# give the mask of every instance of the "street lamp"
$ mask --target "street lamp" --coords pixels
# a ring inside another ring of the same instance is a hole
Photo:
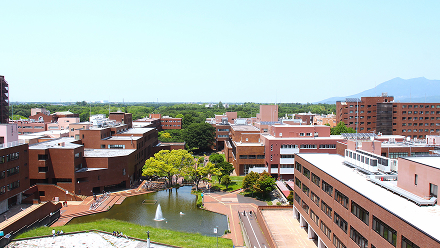
[[[150,240],[149,233],[151,232],[147,231],[147,248],[150,248]]]
[[[214,227],[214,233],[216,234],[217,242],[217,248],[218,248],[218,233],[217,235],[218,231],[218,227],[217,225],[215,229]]]

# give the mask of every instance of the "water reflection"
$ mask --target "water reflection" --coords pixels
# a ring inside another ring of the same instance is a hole
[[[146,225],[160,228],[197,233],[209,236],[215,236],[212,229],[218,225],[220,235],[224,233],[228,226],[226,216],[199,209],[196,206],[196,196],[191,194],[191,186],[186,186],[176,190],[165,190],[154,193],[130,197],[126,198],[121,205],[114,205],[111,210],[106,212],[88,216],[73,219],[70,223],[81,223],[93,221],[105,218],[121,220],[146,226]],[[161,205],[163,216],[167,221],[154,221],[157,207],[157,203]],[[185,215],[180,215],[181,211]]]

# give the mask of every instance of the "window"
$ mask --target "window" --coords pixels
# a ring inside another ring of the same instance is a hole
[[[316,145],[304,144],[303,144],[299,146],[301,147],[299,148],[306,149],[316,149]]]
[[[301,199],[297,193],[295,191],[294,193],[294,197],[295,201],[296,201],[300,204],[301,203]]]
[[[19,166],[14,167],[9,169],[7,169],[7,175],[8,177],[19,173]]]
[[[43,173],[48,172],[49,167],[38,167],[38,171],[39,173]]]
[[[280,158],[293,158],[296,156],[293,154],[289,154],[291,155],[280,155]]]
[[[301,133],[298,135],[302,136],[305,136],[305,133]]]
[[[415,174],[414,183],[416,186],[418,183],[418,176],[419,175]]]
[[[401,236],[401,247],[404,248],[420,248],[420,247],[416,245],[412,242],[403,236]]]
[[[1,179],[5,178],[6,172],[4,171],[0,171],[0,179]]]
[[[38,154],[38,160],[43,161],[49,160],[48,159],[49,155],[47,154]]]
[[[313,202],[319,207],[319,203],[320,199],[312,190],[311,193],[310,197]]]
[[[365,223],[367,225],[369,225],[369,212],[364,209],[357,204],[353,201],[352,202],[351,207],[351,211],[353,215],[354,215],[359,219]]]
[[[108,148],[111,149],[125,149],[125,145],[121,145],[115,144],[113,145],[108,145]]]
[[[437,197],[438,193],[437,195],[438,190],[438,186],[434,184],[430,183],[430,196]]]
[[[386,240],[391,244],[396,247],[397,236],[397,232],[386,224],[374,216],[373,217],[373,224],[372,226],[373,230]]]
[[[350,227],[350,237],[359,247],[364,248],[368,248],[368,240],[366,239],[358,232],[351,226]]]
[[[335,234],[333,234],[333,243],[336,248],[346,248],[346,246],[339,240]]]
[[[321,200],[321,209],[328,217],[332,218],[331,216],[332,212],[332,208],[329,207],[325,202]]]
[[[343,194],[337,190],[335,188],[335,200],[338,202],[347,209],[348,209],[349,201],[348,197]]]
[[[249,155],[248,158],[251,159],[256,159],[256,155]]]
[[[312,220],[316,223],[317,226],[319,222],[319,217],[312,211],[314,210],[310,210],[310,216]]]
[[[247,159],[247,155],[239,155],[239,159]]]
[[[305,194],[309,197],[309,191],[310,191],[308,187],[304,184],[302,186],[302,190],[304,193]]]
[[[229,131],[229,129],[219,129],[217,130],[221,132],[225,131]]]
[[[320,178],[316,175],[312,173],[311,179],[313,183],[317,185],[319,188],[320,186]]]
[[[321,219],[320,225],[321,223],[320,227],[323,233],[330,239],[331,239],[331,230],[326,226],[322,220]]]
[[[310,172],[307,168],[303,167],[303,175],[309,179],[310,179]]]
[[[308,214],[309,212],[309,207],[303,200],[301,206],[302,207],[304,211]]]
[[[273,150],[273,144],[271,144],[270,149],[272,152]]]
[[[295,168],[301,173],[302,169],[302,165],[300,163],[296,162],[295,164]]]
[[[297,178],[295,176],[295,183],[299,188],[303,188],[301,187],[302,185],[301,181]]]
[[[336,144],[320,144],[319,148],[322,149],[332,149],[336,148]]]
[[[345,233],[347,233],[348,225],[346,221],[342,218],[335,212],[334,215],[334,223],[338,225]]]
[[[19,187],[20,186],[20,182],[18,181],[16,181],[7,185],[7,191],[10,191],[14,189]]]
[[[257,155],[257,159],[264,159],[266,157],[263,155]]]
[[[332,196],[333,188],[332,186],[327,183],[323,180],[322,183],[322,190],[328,194],[328,195]]]
[[[230,136],[228,135],[218,135],[218,138],[227,138]],[[246,137],[246,139],[247,139],[247,138]]]

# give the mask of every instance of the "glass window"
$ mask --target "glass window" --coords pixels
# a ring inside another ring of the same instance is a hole
[[[358,232],[351,226],[350,227],[350,237],[359,247],[364,248],[368,248],[368,240],[366,239]]]
[[[312,190],[311,193],[310,197],[313,202],[319,207],[319,203],[320,199]]]
[[[329,207],[325,202],[321,200],[321,209],[325,214],[331,218],[332,218],[332,208]]]
[[[327,224],[326,226],[322,220],[321,219],[320,225],[321,223],[320,227],[323,233],[330,239],[331,239],[331,231],[327,226]]]
[[[401,247],[404,248],[420,248],[420,247],[416,245],[412,242],[403,236],[401,236],[401,241],[402,239],[401,245],[402,243]]]
[[[369,212],[364,209],[357,204],[353,201],[352,202],[351,207],[351,211],[353,215],[354,215],[366,224],[369,225]]]
[[[437,197],[438,193],[438,186],[434,184],[430,183],[430,196]]]
[[[372,226],[373,230],[386,240],[391,244],[396,247],[397,236],[397,232],[386,224],[377,218],[378,217],[373,216],[373,224]]]
[[[346,247],[339,239],[334,233],[333,236],[333,243],[336,248],[346,248]]]
[[[343,194],[337,190],[335,188],[335,200],[338,202],[347,209],[348,209],[349,201],[348,197]]]
[[[322,190],[331,196],[332,196],[333,191],[333,187],[330,184],[326,183],[323,179],[322,184]]]
[[[307,168],[303,167],[303,175],[309,179],[310,179],[310,172]]]
[[[316,175],[312,173],[311,179],[313,183],[317,185],[319,188],[320,186],[320,178]]]
[[[338,225],[345,233],[347,233],[348,225],[346,221],[342,218],[335,212],[334,215],[334,223]]]
[[[319,222],[319,217],[312,211],[314,210],[310,210],[310,216],[312,220],[316,223],[317,226]]]

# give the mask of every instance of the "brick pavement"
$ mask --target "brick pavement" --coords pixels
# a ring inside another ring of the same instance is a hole
[[[235,247],[236,247],[245,245],[241,230],[239,217],[238,214],[239,211],[243,212],[245,210],[249,212],[251,210],[255,212],[258,207],[255,203],[240,203],[237,195],[240,191],[229,193],[204,193],[204,197],[203,202],[205,209],[214,212],[223,214],[228,216],[229,224],[230,229],[231,233],[222,237],[227,238],[231,238]]]

